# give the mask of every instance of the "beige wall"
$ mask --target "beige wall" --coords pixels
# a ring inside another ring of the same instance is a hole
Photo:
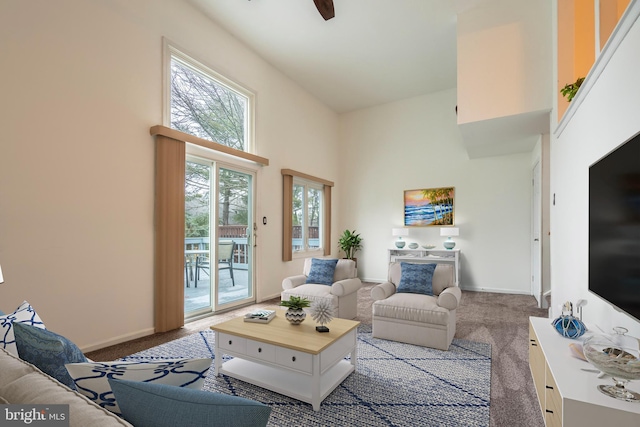
[[[509,1],[491,1],[482,1],[475,7],[457,15],[457,57],[458,123],[463,124],[539,111],[548,111],[552,103],[550,90],[551,84],[551,59],[549,55],[551,34],[550,5],[547,1],[513,0]]]
[[[282,168],[289,168],[336,181],[335,195],[340,195],[337,159],[337,116],[232,37],[181,1],[125,0],[24,0],[0,2],[0,50],[2,57],[0,120],[0,261],[6,282],[0,286],[0,310],[10,311],[25,299],[32,303],[49,328],[70,338],[86,350],[153,332],[153,200],[154,152],[149,127],[162,123],[162,37],[167,37],[219,72],[254,90],[257,98],[257,154],[269,158],[272,163],[261,170],[257,217],[268,216],[268,226],[258,222],[258,298],[278,296],[283,276],[301,270],[301,262],[281,263]]]
[[[463,146],[455,115],[456,90],[449,90],[341,115],[340,139],[343,147],[341,155],[346,162],[340,176],[344,189],[338,202],[339,207],[340,229],[355,229],[362,234],[364,248],[358,255],[359,277],[370,280],[385,280],[387,276],[388,249],[393,247],[394,238],[391,234],[391,228],[403,226],[403,190],[455,186],[455,220],[461,235],[455,239],[462,252],[461,285],[464,289],[530,294],[530,267],[531,153],[492,157],[470,160]],[[423,244],[432,243],[441,248],[445,238],[439,236],[439,227],[412,227],[405,241]]]

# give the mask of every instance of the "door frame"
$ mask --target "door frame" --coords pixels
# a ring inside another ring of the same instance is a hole
[[[211,191],[215,194],[216,200],[218,193],[218,171],[219,167],[227,168],[252,175],[252,192],[253,206],[251,210],[248,227],[252,229],[250,238],[252,250],[248,275],[252,287],[250,300],[247,299],[227,304],[216,310],[217,295],[211,295],[212,299],[210,308],[201,310],[187,317],[185,312],[185,321],[193,321],[210,316],[215,313],[221,313],[238,307],[255,303],[258,299],[257,267],[259,258],[256,231],[256,220],[259,210],[258,185],[261,167],[245,160],[236,158],[208,148],[186,142],[186,161],[194,158],[206,162],[214,163],[215,184]],[[211,277],[217,284],[218,278],[218,272],[216,267],[209,270],[215,270]],[[215,226],[215,242],[219,240],[218,227]],[[210,254],[215,254],[215,249],[210,242]],[[216,219],[218,214],[216,206],[214,213]],[[214,292],[213,284],[210,291]],[[212,241],[214,236],[210,236]]]

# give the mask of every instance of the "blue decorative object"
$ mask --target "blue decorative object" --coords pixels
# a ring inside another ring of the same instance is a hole
[[[316,284],[322,284],[331,286],[334,282],[334,274],[338,259],[322,259],[314,258],[313,257],[309,274],[305,283]]]
[[[413,293],[433,296],[433,291],[432,284],[433,274],[437,265],[435,264],[411,263],[401,262],[401,278],[397,288],[397,293]]]
[[[573,316],[572,302],[566,302],[563,306],[562,315],[554,320],[552,324],[558,333],[565,337],[573,339],[580,337],[585,333],[587,328],[582,321]]]

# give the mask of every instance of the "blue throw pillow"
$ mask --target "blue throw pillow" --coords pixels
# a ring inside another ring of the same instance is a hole
[[[65,366],[66,363],[77,363],[88,361],[82,351],[72,342],[66,338],[51,331],[26,324],[17,322],[13,324],[13,328],[18,354],[21,359],[34,365],[44,372],[62,383],[75,390],[76,388],[73,380],[70,376]]]
[[[332,285],[334,274],[338,259],[323,259],[313,258],[309,274],[305,283],[316,284]]]
[[[16,323],[22,323],[45,329],[45,325],[33,308],[26,300],[12,313],[0,316],[0,347],[17,356],[18,356],[13,329],[13,325]]]
[[[191,426],[218,426],[259,427],[266,426],[271,412],[271,408],[259,402],[239,397],[213,392],[184,388],[163,384],[149,383],[125,380],[109,379],[109,383],[122,412],[123,417],[130,423],[140,427],[149,426],[160,427]]]
[[[100,406],[120,416],[119,400],[115,399],[108,380],[113,378],[169,385],[200,390],[212,363],[212,358],[187,359],[167,359],[155,361],[125,361],[70,363],[65,365],[79,392]]]
[[[401,280],[397,287],[397,293],[413,293],[433,296],[433,288],[432,283],[433,275],[437,264],[431,264],[409,263],[401,262]]]

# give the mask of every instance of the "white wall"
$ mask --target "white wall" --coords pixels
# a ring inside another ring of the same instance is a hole
[[[368,280],[381,281],[387,278],[388,249],[393,247],[392,228],[403,225],[403,190],[450,186],[455,187],[455,223],[460,229],[460,236],[455,239],[462,255],[461,287],[468,289],[530,294],[530,253],[531,153],[469,160],[463,147],[455,116],[456,90],[449,90],[345,114],[340,117],[341,156],[344,162],[340,178],[343,187],[339,201],[339,230],[354,229],[363,236],[363,250],[357,255],[359,276]],[[439,236],[439,227],[413,227],[405,240],[422,244],[431,243],[441,247],[445,238]]]
[[[623,41],[561,134],[554,134],[551,145],[551,193],[555,195],[556,204],[551,207],[551,240],[552,262],[551,276],[552,290],[552,315],[556,318],[560,313],[559,305],[566,301],[576,302],[580,298],[587,299],[588,303],[583,312],[584,319],[588,326],[596,325],[606,332],[610,332],[613,326],[625,326],[631,336],[640,337],[640,322],[618,312],[588,291],[588,168],[593,163],[640,131],[640,83],[636,77],[640,68],[640,22],[636,21],[627,36]]]
[[[282,207],[282,168],[290,168],[338,182],[335,194],[339,198],[337,135],[338,117],[239,42],[182,1],[121,0],[0,1],[0,50],[2,57],[0,120],[0,261],[6,282],[0,286],[0,308],[7,313],[25,299],[33,304],[48,328],[69,337],[85,350],[153,333],[153,261],[154,143],[148,128],[162,122],[162,36],[167,37],[219,72],[257,92],[257,152],[272,162],[261,171],[257,217],[268,216],[267,227],[258,220],[258,298],[278,296],[283,276],[301,271],[301,262],[281,263]]]

